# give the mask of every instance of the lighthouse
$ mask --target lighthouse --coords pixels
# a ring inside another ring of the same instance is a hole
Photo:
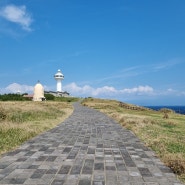
[[[62,80],[64,79],[64,75],[62,74],[60,69],[59,68],[57,72],[54,76],[55,80],[57,81],[56,90],[58,92],[62,92]]]

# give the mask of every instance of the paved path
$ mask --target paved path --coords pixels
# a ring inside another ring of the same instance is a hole
[[[176,180],[175,175],[156,158],[153,152],[144,146],[130,131],[123,129],[120,125],[101,113],[86,107],[82,107],[79,103],[74,104],[75,109],[73,114],[61,124],[55,128],[27,142],[18,149],[12,152],[5,154],[0,160],[0,184],[5,184],[50,185],[183,185],[178,181]]]

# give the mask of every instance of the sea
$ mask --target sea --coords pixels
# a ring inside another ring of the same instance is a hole
[[[157,111],[163,108],[167,108],[172,110],[176,112],[177,113],[181,114],[185,114],[185,106],[144,106],[146,107],[154,110],[158,110]]]

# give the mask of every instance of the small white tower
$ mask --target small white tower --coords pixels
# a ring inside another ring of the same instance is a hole
[[[35,85],[34,90],[33,101],[41,101],[45,100],[44,93],[44,88],[40,82],[38,81],[39,82]]]
[[[54,77],[57,82],[57,87],[56,85],[57,89],[56,88],[57,92],[62,92],[62,80],[64,79],[64,75],[62,74],[60,68],[55,75],[54,76]]]

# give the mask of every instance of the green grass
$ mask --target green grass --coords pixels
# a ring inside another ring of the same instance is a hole
[[[184,144],[181,143],[181,140],[178,141],[180,142],[169,142],[167,145],[167,151],[171,153],[185,153],[185,148]]]
[[[80,98],[74,97],[55,97],[54,101],[55,99],[55,101],[68,102],[76,102],[80,100]]]
[[[27,140],[45,131],[54,127],[68,117],[72,113],[73,109],[70,103],[64,102],[46,101],[48,102],[34,102],[30,101],[27,102],[23,101],[11,102],[5,101],[7,102],[0,102],[0,154],[11,150],[18,146]]]
[[[28,111],[24,112],[20,111],[14,111],[8,116],[7,120],[12,122],[21,123],[28,121],[35,121],[45,119],[56,119],[57,117],[57,113],[61,112],[60,113],[61,115],[65,113],[64,112],[60,110],[60,111],[53,109],[53,111],[47,112],[42,111],[44,112],[39,111],[41,112],[36,111],[32,110],[34,111]]]
[[[6,130],[0,129],[0,151],[8,151],[17,146],[21,144],[25,141],[35,136],[37,133],[33,131],[34,132],[29,132],[29,134],[24,131],[26,130],[19,128],[11,128]]]

